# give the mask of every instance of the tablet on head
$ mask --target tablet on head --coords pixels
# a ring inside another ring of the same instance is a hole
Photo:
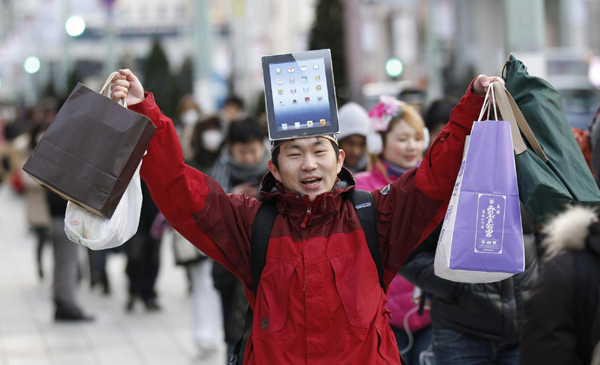
[[[338,113],[332,69],[330,49],[269,56],[263,56],[262,61],[269,134],[270,140],[278,140],[339,133]]]

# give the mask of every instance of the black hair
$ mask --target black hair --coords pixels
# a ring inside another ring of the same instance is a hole
[[[256,141],[262,142],[264,138],[264,134],[263,129],[259,123],[253,119],[248,118],[244,120],[232,122],[229,127],[229,130],[226,141],[230,144],[239,143],[250,143]]]
[[[230,96],[226,98],[223,105],[225,106],[228,104],[233,104],[239,108],[240,109],[244,109],[244,101],[239,97],[234,95],[230,95]]]
[[[456,105],[458,103],[451,99],[446,98],[442,99],[438,99],[432,102],[427,111],[425,112],[424,117],[425,126],[431,131],[438,125],[444,125],[449,122],[450,116],[452,110]]]
[[[417,103],[423,103],[426,95],[425,92],[419,89],[415,88],[406,88],[400,92],[398,96],[398,100],[406,102],[410,104]]]
[[[281,144],[275,148],[272,152],[271,160],[276,168],[279,169],[278,157],[280,153],[280,148]],[[333,141],[329,139],[328,140],[331,144],[336,154],[336,159],[339,158],[340,153],[340,149],[338,144]]]

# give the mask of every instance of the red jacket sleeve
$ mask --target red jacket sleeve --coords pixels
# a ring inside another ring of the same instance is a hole
[[[412,250],[440,224],[445,214],[462,160],[465,139],[470,133],[473,123],[477,120],[484,98],[471,93],[472,83],[460,102],[452,111],[449,123],[445,127],[433,143],[418,168],[408,172],[389,186],[372,192],[377,207],[378,227],[383,264],[387,272],[385,277],[388,284],[400,268]]]
[[[216,181],[197,170],[185,164],[180,143],[171,120],[162,114],[151,93],[147,93],[144,102],[130,106],[131,110],[148,116],[157,128],[143,161],[141,169],[141,176],[148,186],[152,198],[169,223],[188,240],[208,256],[225,266],[244,282],[251,285],[250,250],[251,225],[260,205],[257,200],[231,194],[226,194]]]

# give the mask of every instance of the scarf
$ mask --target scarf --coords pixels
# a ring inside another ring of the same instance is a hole
[[[242,183],[249,183],[259,186],[262,178],[268,171],[268,162],[270,158],[269,152],[265,150],[265,153],[263,159],[255,165],[250,166],[237,163],[230,154],[226,146],[222,152],[221,156],[213,168],[210,175],[212,177],[222,186],[225,192],[229,193],[233,187]]]

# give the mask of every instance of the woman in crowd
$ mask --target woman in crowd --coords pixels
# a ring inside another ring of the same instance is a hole
[[[426,132],[423,121],[418,112],[412,107],[390,96],[382,96],[379,103],[369,112],[371,126],[374,131],[367,137],[367,146],[372,156],[371,168],[367,171],[356,175],[357,188],[369,191],[384,187],[390,184],[400,177],[406,171],[419,166],[425,149]],[[391,312],[390,322],[402,355],[408,364],[420,364],[419,359],[422,353],[427,351],[431,354],[431,322],[427,311],[421,315],[417,314],[418,306],[414,298],[415,286],[397,274],[388,289],[388,307]]]

